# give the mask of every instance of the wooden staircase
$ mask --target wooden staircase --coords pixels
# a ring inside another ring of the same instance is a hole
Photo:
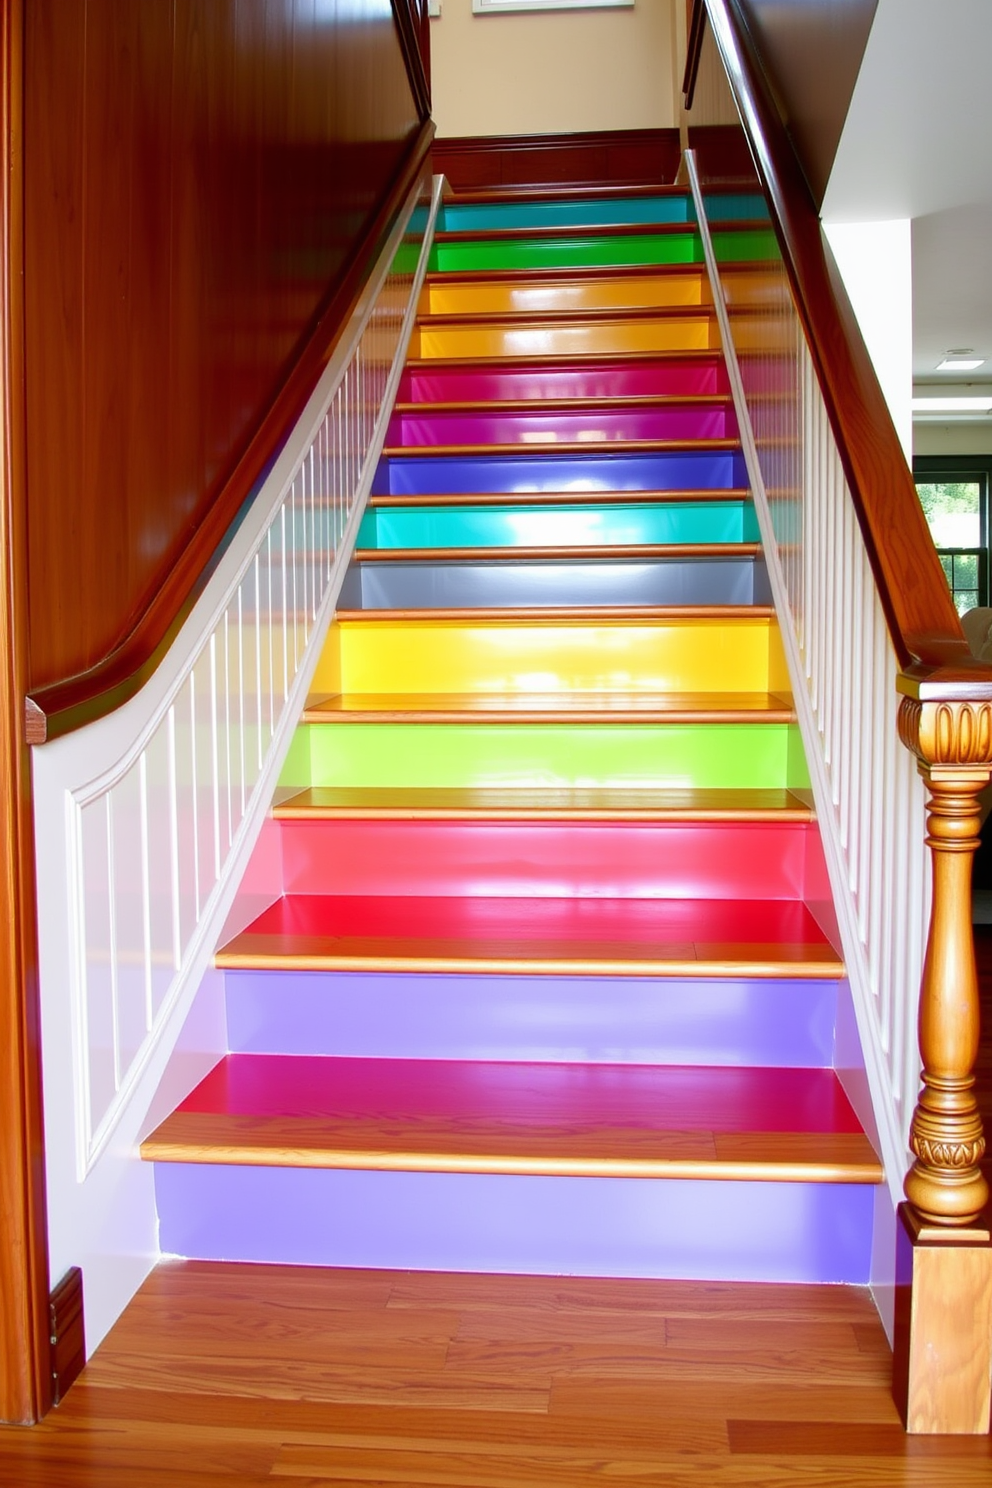
[[[713,1278],[867,1282],[878,1161],[834,1067],[838,1026],[849,1015],[807,780],[698,238],[686,194],[673,190],[592,198],[467,201],[447,207],[385,450],[337,613],[259,850],[272,856],[283,894],[216,955],[226,975],[229,1054],[142,1145],[155,1166],[163,1250],[195,1257],[400,1267]],[[743,272],[769,248],[760,198],[715,197],[717,255]]]

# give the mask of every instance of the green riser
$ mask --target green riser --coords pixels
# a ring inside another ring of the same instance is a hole
[[[809,785],[794,725],[630,725],[596,726],[451,724],[302,725],[297,729],[279,784],[299,789],[331,785],[441,787],[554,785],[725,788],[799,788]]]
[[[356,542],[359,548],[384,550],[427,548],[608,545],[726,543],[759,541],[757,522],[752,504],[741,501],[594,507],[589,505],[465,508],[382,509],[365,513]]]
[[[508,242],[485,240],[456,243],[436,241],[430,254],[430,269],[435,272],[495,271],[507,269],[525,269],[642,266],[705,262],[702,245],[695,231],[665,235],[640,234],[578,237],[563,240],[537,237]],[[750,262],[776,258],[778,250],[771,230],[713,232],[714,251],[720,262]]]

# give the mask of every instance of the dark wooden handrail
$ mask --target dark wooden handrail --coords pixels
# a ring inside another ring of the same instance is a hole
[[[431,112],[429,21],[427,0],[392,0],[392,7],[409,79],[421,121],[428,120]]]
[[[435,129],[429,118],[422,124],[342,279],[333,287],[320,310],[306,348],[252,440],[233,477],[148,607],[120,646],[95,667],[82,674],[34,691],[26,701],[28,743],[42,743],[108,714],[136,694],[157,668],[205,587],[272,458],[300,416],[341,329],[346,324],[397,216],[427,158]]]
[[[992,697],[992,669],[973,663],[889,412],[794,149],[777,108],[739,0],[706,0],[708,15],[748,137],[760,179],[767,194],[780,247],[841,458],[900,666],[921,678],[938,669],[956,697]]]
[[[705,0],[692,0],[687,30],[687,53],[682,85],[685,110],[692,108],[697,77],[699,69],[706,22],[706,13]]]

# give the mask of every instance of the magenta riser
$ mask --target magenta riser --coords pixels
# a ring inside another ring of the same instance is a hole
[[[468,897],[472,896],[593,895],[692,899],[791,899],[803,897],[808,836],[817,829],[808,823],[721,823],[417,821],[316,819],[279,822],[283,889],[290,894]]]
[[[397,402],[466,402],[502,400],[624,397],[639,396],[650,397],[729,393],[729,384],[721,354],[715,351],[710,357],[635,361],[599,359],[584,363],[546,365],[538,361],[511,367],[471,367],[456,365],[437,367],[407,367],[402,376]]]

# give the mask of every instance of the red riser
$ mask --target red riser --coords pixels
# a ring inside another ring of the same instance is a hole
[[[326,820],[281,821],[283,884],[288,894],[422,896],[543,896],[592,895],[621,898],[791,899],[803,896],[808,823],[719,823],[410,821]]]
[[[483,959],[510,944],[540,955],[545,944],[567,947],[574,958],[607,951],[618,959],[626,952],[677,948],[691,958],[693,945],[782,947],[788,945],[830,949],[814,919],[801,903],[787,900],[739,900],[560,898],[508,898],[292,895],[279,900],[256,919],[239,939],[256,946],[271,939],[270,951],[289,956],[347,949],[345,942],[361,940],[367,954],[373,954],[369,942],[401,941],[428,954],[433,943],[460,942],[467,952]]]
[[[187,1112],[256,1116],[301,1115],[403,1123],[436,1117],[525,1127],[681,1131],[859,1133],[860,1125],[833,1070],[737,1069],[680,1066],[551,1064],[235,1055],[224,1058],[177,1109]]]

